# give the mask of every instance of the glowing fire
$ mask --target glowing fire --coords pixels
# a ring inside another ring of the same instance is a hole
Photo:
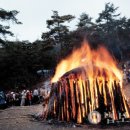
[[[57,66],[55,76],[51,79],[52,83],[56,82],[57,86],[57,89],[55,86],[55,92],[53,100],[53,108],[54,112],[51,112],[52,116],[56,116],[61,120],[63,120],[70,121],[71,119],[76,120],[77,123],[82,123],[84,118],[88,116],[89,112],[93,112],[92,111],[100,108],[103,109],[102,106],[102,101],[104,106],[104,111],[106,111],[111,112],[114,120],[118,120],[119,119],[118,114],[118,112],[125,112],[127,118],[130,118],[130,112],[129,107],[127,103],[126,98],[123,92],[122,87],[122,74],[121,70],[117,67],[117,63],[116,62],[104,46],[100,46],[95,50],[90,48],[90,47],[87,41],[84,41],[81,47],[77,49],[74,50],[71,55],[62,60]],[[75,73],[71,73],[65,77],[66,76],[62,76],[67,72],[72,70],[76,68],[82,68],[80,72]],[[95,122],[97,121],[95,117],[93,117]]]
[[[100,78],[105,76],[109,80],[113,79],[112,80],[116,78],[117,79],[122,83],[122,74],[121,72],[117,67],[116,63],[110,54],[106,49],[105,47],[101,46],[96,50],[92,50],[89,46],[89,45],[86,40],[82,45],[81,48],[74,50],[71,55],[64,59],[57,65],[56,72],[54,76],[51,81],[54,82],[58,81],[61,76],[67,72],[75,68],[82,67],[84,67],[85,68],[88,75],[88,77],[90,80],[96,78],[100,76]],[[104,75],[105,74],[107,75]]]

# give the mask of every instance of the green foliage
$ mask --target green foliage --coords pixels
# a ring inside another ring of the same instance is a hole
[[[46,21],[47,25],[47,27],[49,30],[48,32],[42,33],[42,38],[44,43],[48,45],[46,46],[56,46],[55,49],[56,47],[55,51],[56,51],[57,62],[59,61],[64,54],[64,49],[67,49],[63,46],[67,46],[70,42],[70,36],[69,38],[70,34],[69,28],[66,24],[65,26],[65,23],[68,22],[72,21],[75,17],[71,15],[66,15],[60,16],[58,13],[58,11],[53,11],[53,15],[50,17],[52,18]]]
[[[99,14],[99,18],[95,21],[98,23],[105,23],[112,22],[114,19],[115,18],[121,15],[119,14],[121,13],[116,14],[116,12],[118,8],[118,7],[115,8],[113,4],[109,3],[108,3],[106,4],[105,5],[105,10],[104,10],[100,13]]]
[[[0,68],[0,72],[1,70],[0,77],[0,84],[2,88],[3,86],[7,89],[11,88],[14,89],[17,87],[21,88],[21,86],[25,85],[28,87],[30,87],[35,84],[39,81],[39,78],[36,72],[41,69],[52,69],[56,64],[55,60],[56,62],[54,51],[52,48],[48,50],[47,49],[46,45],[41,41],[37,40],[36,42],[30,43],[29,41],[25,41],[7,42],[6,43],[1,49],[0,47],[0,63],[1,61]]]
[[[52,14],[51,19],[46,21],[47,25],[47,27],[49,30],[49,31],[42,34],[42,37],[43,41],[49,44],[57,44],[61,43],[64,39],[64,38],[69,32],[68,26],[64,25],[65,22],[69,22],[75,18],[75,17],[71,15],[67,15],[59,16],[58,11],[53,11],[53,16]]]
[[[114,47],[115,45],[119,47],[120,48],[122,48],[126,43],[128,46],[129,42],[128,39],[130,38],[129,36],[130,32],[129,23],[129,19],[125,18],[127,17],[122,17],[121,18],[120,13],[117,13],[118,9],[118,7],[114,7],[114,5],[110,3],[108,3],[105,5],[105,9],[100,13],[99,12],[99,16],[96,21],[97,26],[97,30],[101,35],[105,43],[109,45],[109,46],[113,46]]]
[[[0,8],[0,21],[2,22],[11,21],[17,24],[21,24],[21,22],[19,22],[17,18],[16,17],[16,16],[19,12],[15,10],[9,11],[3,10],[5,9]],[[0,24],[0,35],[4,35],[0,37],[0,43],[4,44],[3,36],[7,35],[8,33],[8,35],[13,36],[13,33],[9,30],[10,28],[10,26],[7,26]]]
[[[82,13],[80,16],[79,21],[77,26],[80,27],[91,27],[94,23],[90,20],[92,20],[91,16],[90,18],[89,15],[85,13]]]

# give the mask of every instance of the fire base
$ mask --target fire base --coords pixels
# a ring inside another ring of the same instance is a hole
[[[119,81],[114,81],[107,80],[104,78],[96,78],[92,80],[86,78],[82,70],[81,72],[79,68],[78,72],[77,70],[73,72],[65,74],[58,82],[52,84],[52,88],[50,96],[48,112],[48,118],[55,118],[62,121],[72,121],[78,123],[84,123],[88,117],[89,113],[95,110],[99,112],[102,116],[102,119],[104,119],[104,112],[109,113],[111,113],[111,119],[116,120],[120,119],[120,114],[118,113],[121,113],[121,115],[125,114],[126,118],[130,118],[130,110],[126,99],[120,84]]]

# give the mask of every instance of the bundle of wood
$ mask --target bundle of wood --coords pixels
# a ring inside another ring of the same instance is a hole
[[[84,123],[87,118],[89,113],[95,110],[99,112],[102,116],[105,112],[111,113],[114,120],[118,120],[119,118],[119,114],[117,113],[121,113],[121,114],[125,113],[127,118],[130,118],[130,110],[126,99],[122,89],[120,85],[119,81],[111,81],[107,80],[104,78],[96,78],[91,81],[87,78],[85,70],[82,68],[77,68],[63,75],[58,82],[52,84],[52,85],[48,107],[48,113],[47,117],[50,118],[57,118],[58,120],[67,121],[73,121],[77,123]]]

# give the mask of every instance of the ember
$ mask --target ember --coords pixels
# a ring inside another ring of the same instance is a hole
[[[119,119],[118,113],[124,113],[126,114],[126,118],[130,118],[130,110],[125,96],[122,87],[122,72],[117,66],[115,61],[107,50],[103,46],[99,46],[96,50],[94,50],[89,47],[89,44],[86,40],[79,49],[74,50],[72,54],[68,57],[61,61],[58,65],[56,69],[56,73],[52,79],[52,88],[50,96],[50,103],[48,113],[48,117],[55,118],[56,118],[63,121],[73,121],[78,123],[82,123],[85,122],[86,118],[88,117],[89,113],[95,110],[96,110],[102,114],[105,112],[109,112],[112,113],[112,117],[115,121]],[[95,121],[96,123],[96,118]]]

